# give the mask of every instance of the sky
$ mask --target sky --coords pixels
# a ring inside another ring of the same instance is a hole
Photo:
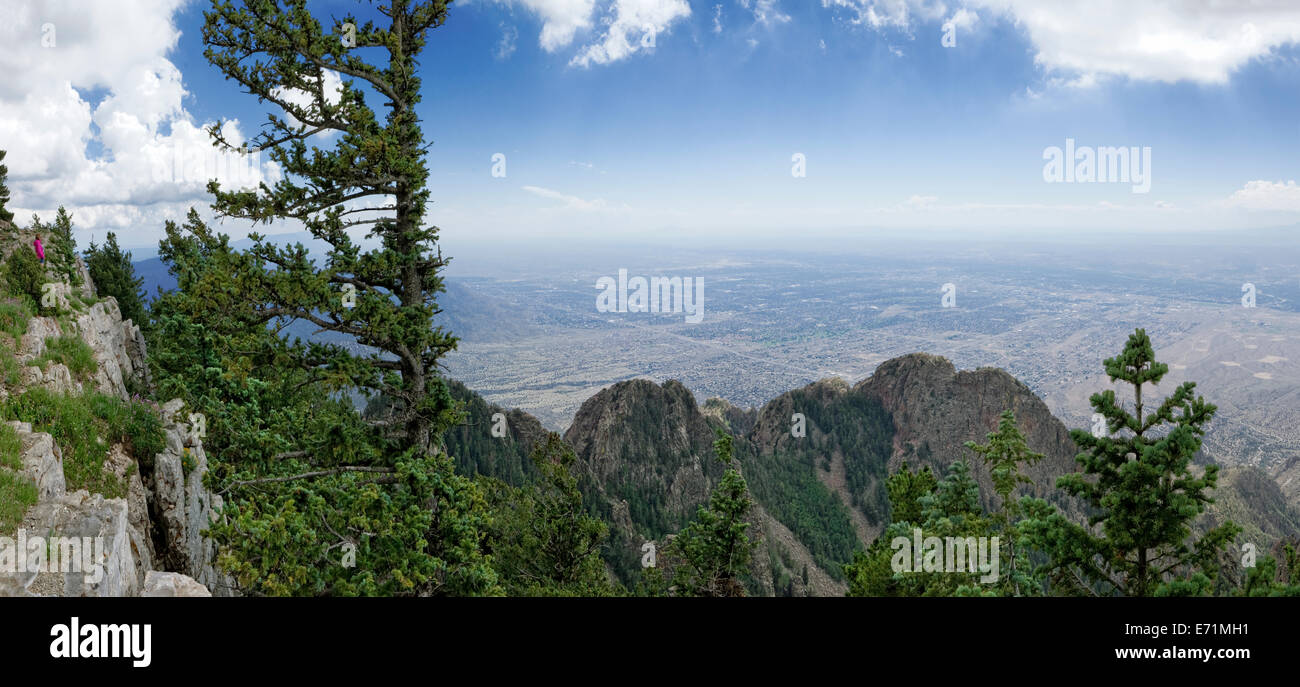
[[[1300,2],[1258,0],[1234,2],[1102,0],[720,0],[463,0],[454,3],[420,58],[432,204],[426,217],[448,242],[719,241],[834,242],[879,232],[964,232],[979,238],[1010,230],[1075,237],[1097,231],[1169,233],[1289,226],[1300,222]],[[168,219],[180,219],[191,205],[210,215],[205,179],[279,178],[272,162],[242,167],[212,153],[206,127],[219,122],[236,142],[257,132],[268,110],[205,62],[201,33],[206,0],[3,0],[0,13],[0,149],[8,150],[10,208],[23,222],[35,212],[48,220],[60,204],[73,212],[80,244],[114,230],[123,246],[153,250]],[[1085,154],[1130,151],[1131,179],[1094,164],[1090,183]],[[308,5],[323,20],[352,12],[371,17],[372,4],[332,0]],[[253,227],[227,219],[221,230],[239,238]],[[265,234],[300,230],[286,224],[258,228]]]

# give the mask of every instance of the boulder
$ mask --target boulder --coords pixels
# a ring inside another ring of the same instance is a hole
[[[211,592],[203,585],[188,576],[178,573],[153,571],[149,571],[145,579],[142,597],[212,597]]]

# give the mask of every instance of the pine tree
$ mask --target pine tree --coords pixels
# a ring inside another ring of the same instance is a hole
[[[438,435],[456,419],[437,366],[441,357],[455,348],[456,339],[433,324],[445,261],[435,250],[438,230],[423,221],[428,200],[426,146],[415,107],[421,100],[417,61],[429,31],[444,23],[448,2],[393,0],[376,8],[389,20],[386,27],[347,14],[327,30],[309,11],[306,0],[289,0],[275,4],[259,0],[243,0],[241,8],[230,2],[213,3],[203,26],[206,59],[247,92],[282,109],[286,116],[269,114],[267,127],[247,148],[226,142],[220,122],[209,130],[218,145],[229,151],[266,151],[287,176],[272,188],[263,184],[256,190],[222,190],[216,180],[209,183],[218,215],[252,221],[296,220],[328,247],[319,268],[300,244],[283,249],[252,233],[252,266],[241,278],[255,315],[267,321],[305,320],[323,331],[342,334],[375,351],[362,356],[343,346],[321,346],[295,362],[365,393],[393,399],[392,414],[372,421],[377,431],[399,448],[427,458],[437,453]],[[354,227],[368,227],[368,236],[381,240],[380,249],[362,251],[347,232]],[[382,118],[366,104],[367,88],[379,93],[387,110]],[[331,149],[322,149],[312,137],[323,132],[339,133]],[[326,91],[330,71],[344,77],[338,92]],[[387,60],[373,65],[362,55],[384,54]]]
[[[894,541],[901,538],[912,544],[915,529],[921,529],[924,537],[952,538],[987,537],[996,534],[991,521],[982,511],[978,485],[971,476],[968,463],[958,460],[951,464],[943,480],[936,481],[928,467],[914,473],[905,464],[887,480],[892,521],[864,552],[855,553],[853,561],[844,568],[849,583],[848,596],[942,596],[995,594],[998,589],[982,582],[983,572],[972,573],[967,562],[962,571],[929,571],[913,569],[910,555],[902,557],[908,560],[905,571],[896,569],[897,556],[912,552],[894,548]]]
[[[56,272],[66,276],[70,285],[75,287],[81,285],[81,276],[76,264],[76,243],[72,232],[73,224],[71,215],[63,206],[59,206],[54,223],[49,227],[48,246],[47,250],[50,254],[50,263]]]
[[[10,192],[6,184],[8,171],[8,167],[2,163],[8,151],[0,150],[0,221],[8,222],[12,222],[14,216],[12,212],[7,209],[7,205],[10,201]]]
[[[1143,386],[1158,384],[1168,371],[1168,365],[1156,361],[1151,341],[1144,330],[1136,329],[1119,356],[1105,360],[1104,367],[1112,382],[1119,380],[1132,387],[1133,406],[1127,408],[1110,389],[1090,397],[1092,407],[1106,418],[1108,435],[1098,437],[1086,430],[1073,430],[1070,435],[1083,450],[1076,458],[1083,471],[1059,477],[1057,487],[1083,500],[1092,510],[1088,528],[1072,523],[1041,501],[1026,500],[1025,531],[1051,559],[1046,567],[1053,580],[1074,593],[1096,593],[1096,588],[1119,595],[1200,594],[1209,591],[1219,552],[1241,529],[1229,521],[1191,541],[1191,522],[1213,501],[1208,492],[1217,485],[1218,465],[1207,465],[1200,477],[1191,470],[1191,461],[1201,446],[1205,427],[1217,409],[1194,393],[1195,383],[1186,381],[1152,411],[1144,400]]]
[[[870,544],[867,550],[855,552],[852,561],[843,567],[848,583],[847,596],[859,597],[903,596],[903,589],[892,568],[891,561],[893,553],[889,544],[894,536],[909,536],[913,527],[920,527],[924,522],[922,498],[929,496],[938,484],[928,465],[913,473],[907,463],[903,463],[898,470],[886,479],[890,520],[883,533]]]
[[[246,271],[252,257],[231,247],[227,235],[214,234],[193,210],[183,227],[169,221],[158,254],[177,280],[177,290],[160,295],[151,307],[150,362],[160,398],[183,398],[189,412],[203,413],[207,419],[208,485],[225,500],[221,518],[213,521],[208,532],[219,548],[219,566],[234,576],[245,595],[489,595],[500,591],[481,542],[490,517],[481,488],[452,470],[450,457],[395,459],[388,445],[378,440],[345,394],[332,393],[311,370],[292,363],[316,345],[287,340],[238,303],[244,298],[231,278]],[[296,450],[306,441],[313,441],[313,451]]]
[[[144,279],[136,277],[129,250],[125,252],[120,249],[114,232],[108,232],[106,242],[103,246],[98,246],[92,241],[85,255],[85,263],[97,294],[101,297],[111,297],[115,298],[124,319],[129,319],[141,326],[147,326],[148,322],[145,310],[142,287]]]
[[[989,433],[983,445],[968,440],[964,445],[977,454],[989,468],[995,491],[999,496],[1000,508],[992,516],[1001,534],[1001,544],[1007,548],[1007,590],[1018,596],[1036,585],[1017,567],[1016,544],[1020,535],[1017,520],[1021,511],[1020,506],[1011,495],[1020,484],[1033,484],[1032,480],[1021,472],[1021,465],[1032,466],[1044,459],[1043,454],[1030,451],[1024,436],[1017,427],[1014,412],[1008,408],[1001,414],[997,431]]]
[[[309,11],[306,0],[214,2],[202,28],[206,59],[247,93],[278,108],[260,134],[242,146],[226,140],[219,122],[208,131],[218,146],[227,152],[266,153],[285,174],[279,182],[254,189],[223,189],[216,180],[208,183],[217,215],[252,222],[295,221],[326,246],[320,266],[301,244],[280,248],[254,232],[248,251],[230,251],[225,237],[177,235],[174,247],[193,292],[177,306],[176,328],[219,332],[223,369],[214,377],[205,368],[194,383],[227,383],[252,377],[257,387],[219,387],[229,409],[240,393],[262,393],[264,383],[295,400],[298,388],[330,401],[353,396],[390,398],[389,412],[381,416],[342,415],[324,401],[276,413],[276,432],[260,434],[236,424],[241,451],[231,451],[214,476],[236,516],[214,529],[229,562],[251,581],[273,577],[282,584],[268,593],[297,593],[305,587],[318,593],[495,594],[501,590],[483,547],[487,514],[483,490],[456,471],[441,445],[440,433],[461,418],[437,366],[457,341],[433,322],[445,263],[436,249],[437,229],[423,223],[428,200],[426,146],[415,109],[420,100],[419,57],[429,32],[445,21],[447,1],[390,0],[374,8],[387,22],[360,21],[350,13],[323,26]],[[258,356],[244,354],[229,341],[258,336],[255,329],[281,328],[300,320],[361,346],[319,342],[284,344],[256,339]],[[356,545],[356,568],[317,573],[324,552]],[[296,541],[297,548],[278,545],[269,556],[251,533],[273,533],[273,542]],[[364,250],[347,232],[363,226],[378,246]],[[206,268],[193,258],[207,254],[221,261],[220,269]],[[377,114],[366,102],[375,92],[387,111]],[[338,91],[328,88],[330,73],[343,77]]]
[[[494,564],[510,596],[604,596],[615,593],[600,553],[609,529],[605,523],[587,513],[573,471],[577,457],[558,434],[552,432],[534,448],[531,458],[542,477],[533,483],[516,489],[496,480],[491,480],[490,498],[495,516],[490,540]]]
[[[745,519],[752,505],[746,482],[736,468],[733,458],[733,438],[719,429],[714,445],[718,460],[728,468],[711,494],[708,505],[699,507],[695,519],[679,532],[669,546],[669,556],[681,559],[673,573],[674,593],[679,596],[736,597],[746,595],[742,580],[748,572],[755,544],[745,534],[749,524]]]

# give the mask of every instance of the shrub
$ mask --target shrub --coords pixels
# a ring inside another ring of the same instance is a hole
[[[31,246],[20,246],[13,251],[5,262],[3,272],[7,293],[11,296],[30,300],[29,309],[34,312],[38,310],[42,294],[42,285],[45,281],[44,271]]]

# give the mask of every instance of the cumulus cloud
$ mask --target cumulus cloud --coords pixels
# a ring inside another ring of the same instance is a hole
[[[1226,204],[1232,207],[1239,207],[1250,210],[1267,210],[1300,212],[1300,187],[1295,180],[1279,181],[1256,180],[1247,182],[1242,189],[1235,192],[1227,199]]]
[[[584,43],[570,59],[570,66],[588,67],[616,62],[655,45],[659,35],[667,31],[673,23],[691,15],[690,7],[686,0],[494,0],[498,3],[522,7],[537,16],[542,23],[538,41],[544,52],[555,53],[569,49],[581,36]]]
[[[181,35],[171,19],[184,0],[125,0],[109,4],[50,0],[10,0],[0,5],[0,145],[6,147],[15,215],[24,222],[32,212],[47,214],[59,205],[69,206],[81,234],[103,229],[117,230],[124,245],[148,244],[160,235],[164,218],[181,216],[190,205],[207,205],[205,186],[209,177],[240,187],[279,174],[272,164],[258,166],[255,158],[215,151],[202,124],[194,123],[182,105],[186,92],[179,69],[167,58]],[[244,141],[236,122],[229,122],[223,131],[235,144]]]
[[[614,0],[612,22],[607,17],[605,33],[580,51],[570,62],[571,66],[603,65],[623,59],[642,49],[655,47],[658,35],[666,31],[673,22],[690,15],[690,9],[685,0]]]
[[[912,31],[917,23],[949,19],[965,23],[975,21],[962,12],[974,11],[1009,20],[1019,26],[1036,49],[1035,61],[1046,69],[1077,75],[1061,83],[1078,86],[1093,84],[1098,76],[1120,76],[1140,80],[1174,82],[1226,83],[1233,71],[1253,60],[1269,56],[1277,47],[1300,42],[1300,2],[1187,2],[1180,0],[1063,0],[1052,2],[1037,0],[966,0],[951,16],[949,4],[932,0],[822,0],[822,6],[836,11],[852,23],[878,29]]]

